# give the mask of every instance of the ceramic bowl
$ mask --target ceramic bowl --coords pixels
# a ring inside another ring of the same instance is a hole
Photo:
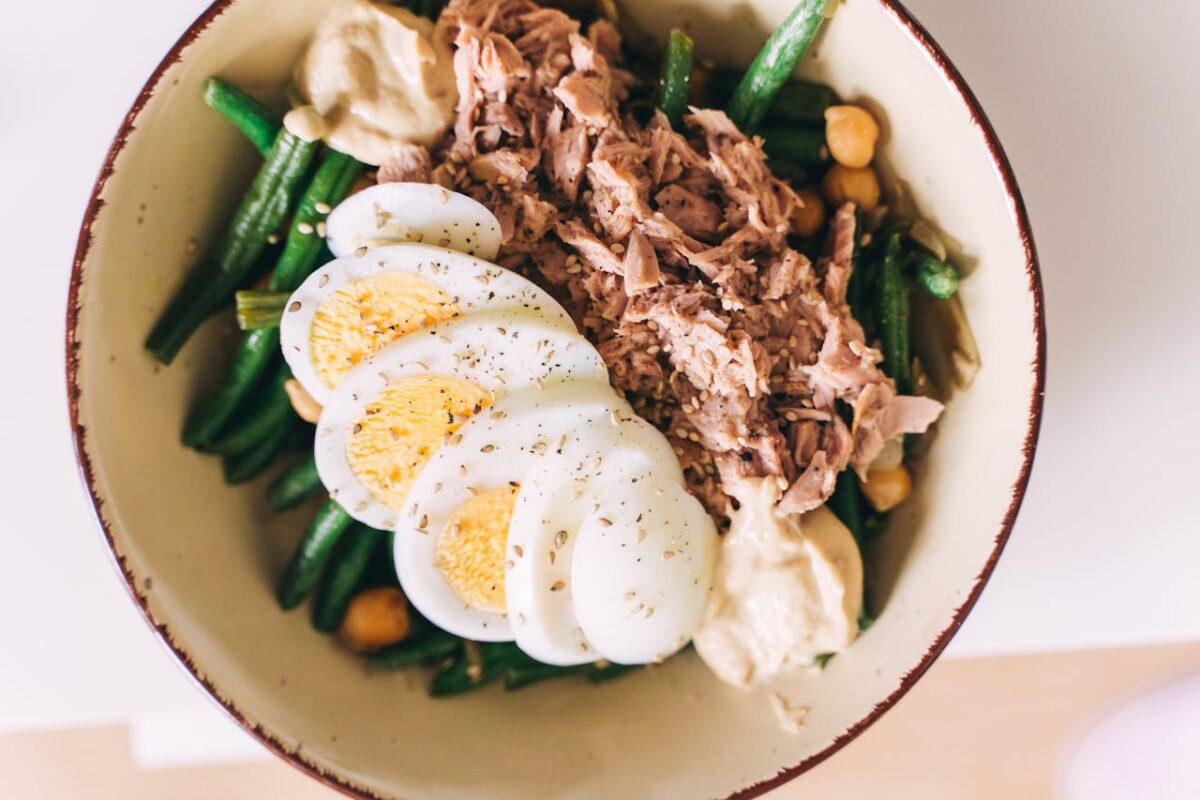
[[[347,794],[370,798],[751,797],[796,776],[850,741],[905,693],[944,648],[979,594],[1011,529],[1029,473],[1040,413],[1044,344],[1039,278],[1029,226],[1008,162],[974,97],[936,44],[894,0],[845,0],[802,69],[884,113],[883,157],[909,185],[921,213],[958,239],[960,260],[973,266],[961,293],[984,363],[973,386],[950,402],[912,496],[870,555],[879,619],[853,648],[816,674],[798,674],[771,688],[807,715],[798,733],[783,732],[762,692],[744,692],[718,683],[693,654],[601,687],[566,680],[507,695],[497,686],[454,700],[431,700],[415,675],[369,673],[330,638],[313,632],[305,612],[281,613],[271,588],[312,509],[275,516],[265,506],[260,485],[232,490],[223,484],[218,463],[178,444],[182,422],[237,335],[228,319],[208,324],[170,368],[158,366],[142,348],[143,339],[201,242],[212,241],[256,166],[258,155],[199,100],[202,81],[216,73],[257,91],[282,89],[291,64],[328,0],[218,0],[190,27],[151,76],[115,139],[84,220],[72,278],[67,332],[69,392],[79,460],[101,527],[135,602],[178,658],[221,706],[276,754]],[[622,14],[641,36],[659,35],[683,20],[705,56],[743,65],[787,11],[791,0],[757,0],[736,6],[717,0],[623,4]]]

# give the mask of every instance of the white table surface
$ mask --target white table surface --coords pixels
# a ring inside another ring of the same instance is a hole
[[[974,613],[951,646],[950,656],[963,657],[1200,639],[1200,525],[1192,511],[1200,437],[1200,268],[1191,236],[1200,224],[1200,120],[1195,39],[1200,30],[1200,3],[1184,0],[1147,4],[1134,12],[1117,0],[908,1],[966,75],[1005,142],[1030,209],[1042,262],[1049,318],[1049,381],[1043,431],[1031,487],[1007,552]],[[78,224],[91,186],[111,136],[146,76],[206,0],[67,2],[10,4],[0,25],[0,214],[5,240],[0,303],[0,498],[3,509],[0,596],[5,641],[0,661],[0,731],[132,721],[135,753],[148,765],[245,757],[258,754],[202,698],[137,616],[108,560],[78,482],[67,431],[63,373],[63,325],[66,289]]]

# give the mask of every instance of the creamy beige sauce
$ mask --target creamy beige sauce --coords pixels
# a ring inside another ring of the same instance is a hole
[[[436,35],[434,23],[400,7],[383,5],[361,0],[337,0],[319,25],[295,72],[295,84],[312,111],[295,111],[284,118],[289,130],[305,139],[316,133],[331,147],[370,165],[381,165],[404,143],[431,145],[452,122],[457,96],[450,48],[442,36]]]
[[[722,542],[705,619],[693,642],[702,659],[722,680],[745,688],[784,672],[810,665],[818,654],[843,651],[857,636],[863,575],[859,550],[849,530],[824,506],[801,516],[780,514],[776,509],[780,491],[772,479],[745,479],[732,491],[740,505]]]

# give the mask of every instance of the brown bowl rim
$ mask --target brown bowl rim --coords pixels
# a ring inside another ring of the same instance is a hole
[[[181,60],[185,51],[237,0],[214,0],[176,41],[148,78],[123,120],[107,152],[84,213],[70,276],[66,321],[66,387],[73,442],[78,467],[107,547],[130,595],[146,621],[192,677],[231,718],[277,756],[326,785],[351,797],[371,800],[388,799],[308,759],[297,749],[291,749],[260,725],[252,722],[198,669],[189,653],[176,642],[170,628],[151,613],[147,600],[116,544],[103,511],[104,501],[98,491],[86,445],[86,430],[79,417],[79,347],[78,325],[81,309],[79,299],[83,266],[92,245],[92,226],[104,204],[101,194],[141,112],[169,68]],[[958,95],[979,128],[1010,203],[1015,224],[1025,252],[1026,270],[1034,304],[1035,382],[1030,401],[1022,467],[1013,486],[1013,498],[1003,520],[992,551],[965,601],[957,609],[950,624],[939,634],[916,667],[906,674],[891,694],[819,752],[769,778],[732,793],[726,800],[749,800],[787,783],[831,756],[863,732],[907,693],[941,654],[975,604],[1009,538],[1027,488],[1041,424],[1045,381],[1046,335],[1042,281],[1030,221],[1010,163],[980,103],[946,53],[899,0],[873,0],[885,8],[925,52]]]

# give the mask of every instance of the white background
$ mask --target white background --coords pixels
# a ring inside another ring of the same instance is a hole
[[[951,655],[970,656],[1200,639],[1200,524],[1193,509],[1200,435],[1200,269],[1195,236],[1200,225],[1200,83],[1195,44],[1200,35],[1200,2],[1167,0],[1131,8],[1127,0],[909,0],[910,8],[944,46],[977,93],[1007,148],[1030,211],[1042,263],[1049,321],[1049,380],[1043,431],[1030,490],[1007,552],[975,612],[952,645]],[[203,5],[203,0],[28,2],[6,2],[0,30],[0,350],[0,614],[5,639],[0,661],[0,730],[121,721],[135,722],[135,747],[145,764],[217,759],[252,753],[184,679],[138,617],[110,566],[78,483],[68,436],[63,373],[63,330],[67,281],[80,217],[109,140],[146,76]],[[188,730],[187,749],[169,734]]]

